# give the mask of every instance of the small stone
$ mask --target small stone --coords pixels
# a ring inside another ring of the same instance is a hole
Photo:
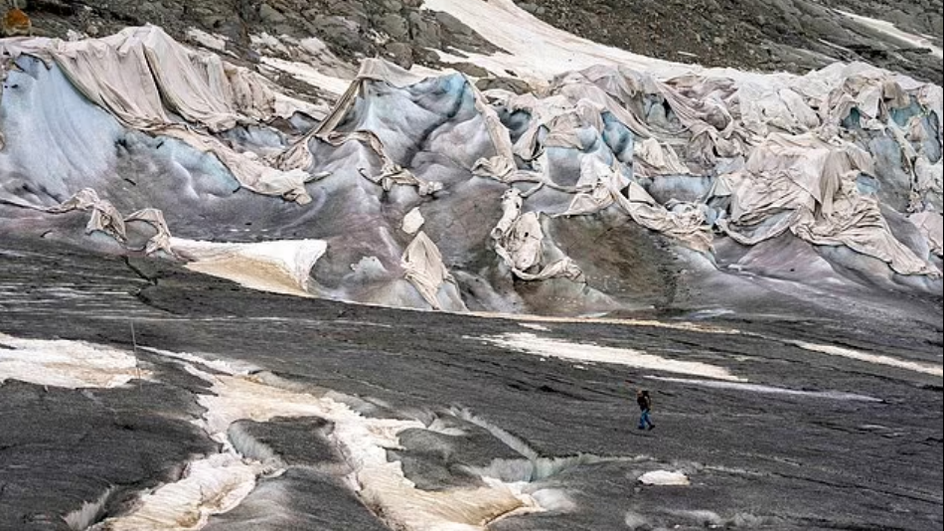
[[[472,77],[481,78],[489,77],[490,73],[485,69],[477,65],[470,63],[452,63],[447,65],[458,71],[466,74]]]
[[[283,23],[287,20],[286,17],[269,4],[265,3],[259,7],[259,16],[264,23],[273,24],[278,24]]]
[[[402,68],[409,69],[413,66],[414,60],[412,47],[408,44],[400,42],[390,42],[385,47],[385,51],[388,58],[393,62]]]
[[[385,11],[396,13],[399,13],[403,8],[403,4],[398,0],[383,0],[382,5]]]
[[[726,45],[728,41],[725,37],[719,36],[718,37],[714,37],[713,42],[714,44],[718,46],[722,46]]]
[[[282,23],[284,24],[279,24],[274,27],[274,33],[277,35],[286,35],[296,37],[301,36],[297,28],[291,24],[287,23]]]

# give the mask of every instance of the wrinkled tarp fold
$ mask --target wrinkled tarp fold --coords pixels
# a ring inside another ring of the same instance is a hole
[[[181,45],[156,26],[128,28],[106,38],[75,41],[41,38],[0,42],[0,55],[14,59],[22,55],[29,55],[57,65],[78,90],[90,100],[108,111],[124,124],[132,128],[181,139],[197,149],[216,155],[246,189],[260,194],[280,196],[304,204],[311,200],[304,187],[309,177],[298,171],[285,171],[243,155],[206,133],[198,131],[191,124],[205,128],[211,133],[227,130],[242,122],[267,121],[276,114],[276,96],[258,75],[246,69],[229,64],[212,54],[199,53]],[[184,118],[184,122],[176,120],[172,113]]]

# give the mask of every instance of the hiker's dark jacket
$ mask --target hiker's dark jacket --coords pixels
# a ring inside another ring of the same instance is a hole
[[[641,395],[637,397],[637,402],[641,410],[646,410],[651,409],[651,398],[647,395]]]

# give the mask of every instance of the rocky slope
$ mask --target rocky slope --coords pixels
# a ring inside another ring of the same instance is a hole
[[[800,73],[840,60],[868,62],[941,84],[942,74],[941,58],[883,35],[838,13],[837,9],[893,22],[905,31],[928,36],[940,47],[942,36],[942,0],[924,0],[883,2],[875,0],[831,0],[825,3],[808,0],[781,0],[772,3],[760,0],[631,0],[527,0],[518,4],[551,24],[597,42],[672,61]],[[476,51],[495,50],[452,16],[422,9],[422,0],[271,0],[262,4],[243,0],[179,2],[113,0],[107,3],[89,3],[60,0],[30,0],[26,5],[40,32],[64,38],[70,29],[93,36],[111,33],[125,25],[158,24],[180,39],[191,26],[228,37],[236,49],[248,50],[249,35],[267,32],[274,35],[315,36],[325,41],[337,55],[346,58],[385,56],[402,65],[439,63],[431,48]]]
[[[890,21],[909,31],[930,36],[941,46],[942,31],[942,5],[940,0],[881,2],[869,0],[816,2],[808,0],[780,0],[773,2],[762,0],[632,0],[529,0],[518,3],[546,22],[592,40],[651,56],[673,61],[764,70],[783,70],[801,73],[837,61],[863,61],[909,74],[940,84],[942,79],[941,59],[900,42],[896,43],[835,11],[837,9]]]

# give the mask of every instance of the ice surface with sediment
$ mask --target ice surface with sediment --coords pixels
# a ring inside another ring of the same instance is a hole
[[[256,445],[248,434],[235,439],[231,427],[238,420],[266,421],[276,418],[318,417],[332,423],[331,439],[349,469],[349,484],[353,491],[388,524],[408,531],[482,531],[488,522],[507,514],[542,510],[540,503],[517,484],[485,477],[482,486],[431,491],[417,488],[404,474],[399,461],[388,460],[388,450],[401,448],[398,437],[403,430],[436,430],[420,421],[364,416],[345,403],[343,395],[291,385],[246,363],[142,346],[140,350],[178,362],[189,373],[212,384],[209,394],[199,395],[198,401],[205,411],[197,423],[210,437],[222,444],[222,452],[191,460],[180,480],[141,493],[129,512],[109,517],[91,526],[91,530],[195,530],[203,528],[213,516],[230,511],[255,489],[260,478],[275,477],[284,472],[284,464],[276,457],[265,458],[266,451],[243,452]],[[67,387],[112,387],[125,384],[132,379],[152,376],[149,372],[136,370],[135,356],[108,347],[81,342],[28,340],[0,334],[0,382],[13,379],[45,385]],[[71,519],[88,519],[77,512]],[[92,502],[89,511],[99,511]]]
[[[188,371],[212,384],[212,394],[200,396],[199,401],[206,411],[199,423],[210,436],[223,444],[226,452],[192,462],[185,478],[142,496],[136,509],[129,514],[104,521],[102,529],[174,529],[200,529],[210,516],[228,511],[239,503],[255,486],[258,476],[279,474],[278,462],[259,461],[257,456],[242,456],[237,451],[246,444],[233,444],[229,431],[236,420],[266,421],[275,418],[319,417],[334,424],[331,438],[350,467],[353,487],[364,502],[375,509],[389,524],[411,531],[481,531],[489,521],[516,510],[541,508],[537,502],[513,486],[495,480],[480,488],[459,488],[434,492],[419,489],[405,477],[399,462],[387,460],[387,450],[399,448],[398,433],[408,429],[427,429],[420,421],[365,417],[335,398],[341,395],[321,396],[280,384],[279,378],[267,378],[264,373],[250,374],[251,368],[223,360],[203,358],[194,354],[173,352],[143,347],[150,352],[180,360]],[[214,375],[203,370],[202,366],[211,367],[223,373]]]

